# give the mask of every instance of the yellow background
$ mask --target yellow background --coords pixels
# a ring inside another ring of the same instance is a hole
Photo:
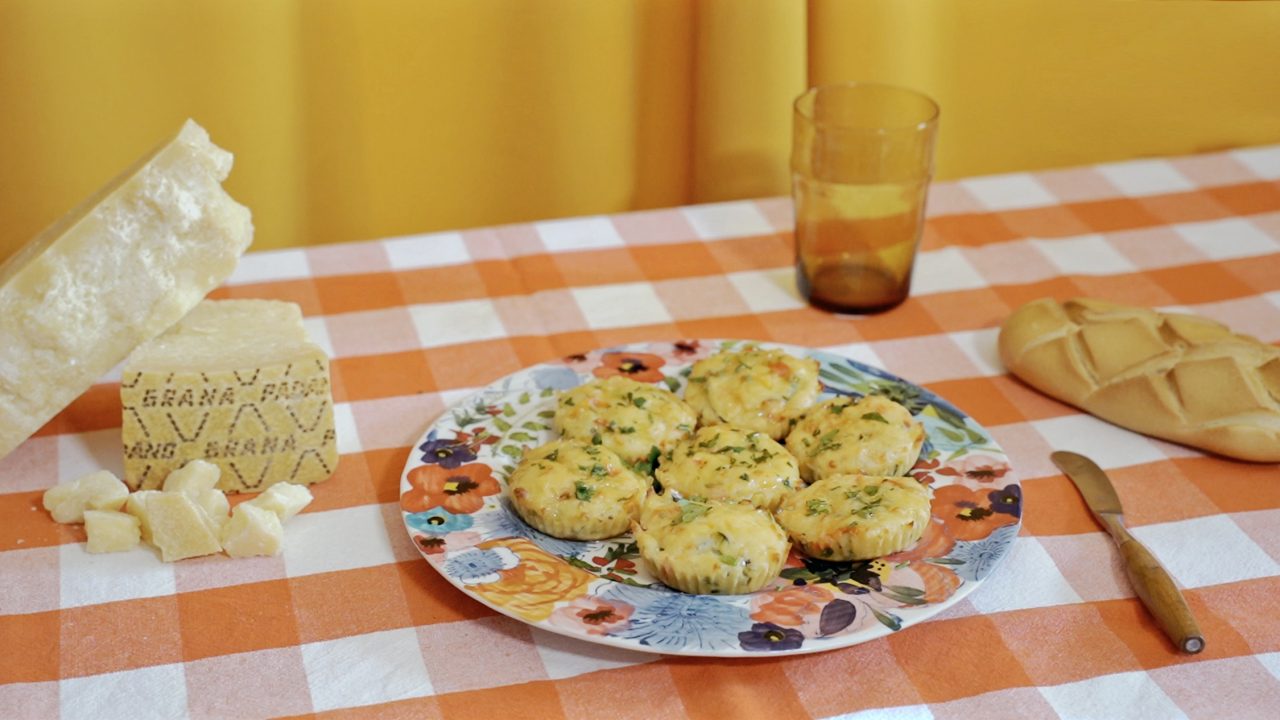
[[[938,175],[951,177],[1280,142],[1280,3],[1098,2],[1071,0],[637,0],[351,0],[0,0],[0,258],[5,256],[192,116],[238,158],[227,188],[254,211],[257,249],[388,236],[440,229],[787,193],[791,100],[810,84],[856,79],[906,84],[932,95],[942,106]]]

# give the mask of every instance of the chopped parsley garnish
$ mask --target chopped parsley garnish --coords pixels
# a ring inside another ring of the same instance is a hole
[[[839,415],[846,409],[850,406],[847,402],[843,404],[834,404],[828,407],[831,413]]]
[[[809,499],[806,505],[807,510],[806,515],[810,516],[827,513],[831,510],[829,504],[825,499],[819,498]]]
[[[632,464],[632,469],[639,474],[646,475],[652,475],[658,463],[658,460],[662,453],[657,446],[652,446],[646,458],[641,458]]]
[[[602,477],[607,475],[607,469],[603,464],[596,463],[591,466],[590,471],[590,475]]]
[[[838,429],[833,429],[822,435],[818,440],[818,445],[809,451],[809,458],[829,450],[840,449],[841,443],[834,441],[838,433]]]
[[[557,449],[546,455],[544,459],[555,462],[558,458],[559,447]]]
[[[602,438],[599,432],[593,432],[591,439],[591,444],[597,446],[602,444]]]
[[[745,482],[749,482],[750,478],[749,474],[744,472],[745,473],[740,474],[739,478]]]
[[[720,437],[720,433],[716,433],[711,439],[697,444],[699,448],[710,448],[714,446],[718,441]]]
[[[642,397],[635,397],[631,400],[635,407],[639,408],[643,408],[646,403],[646,399]]]
[[[632,434],[636,432],[635,428],[631,426],[627,426],[623,427],[619,427],[617,431],[621,434]]]
[[[722,563],[726,565],[733,566],[738,563],[738,558],[730,555],[724,554],[720,554],[719,558]]]
[[[676,524],[690,522],[704,515],[710,511],[711,507],[709,504],[690,499],[682,499],[677,502],[681,510],[681,516]]]
[[[575,495],[578,500],[583,501],[590,501],[596,492],[594,488],[581,481],[575,481]]]
[[[889,424],[889,421],[884,416],[877,412],[870,412],[862,415],[861,419],[868,420]]]

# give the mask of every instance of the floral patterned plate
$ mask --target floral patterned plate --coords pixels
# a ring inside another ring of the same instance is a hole
[[[656,383],[681,395],[693,361],[743,341],[702,341],[644,343],[600,350],[529,368],[497,381],[448,411],[430,427],[408,460],[401,479],[401,508],[408,533],[427,561],[458,589],[497,611],[546,630],[612,646],[665,654],[743,657],[765,652],[806,653],[853,645],[908,627],[942,611],[978,586],[1008,552],[1020,528],[1021,490],[1004,453],[983,427],[937,395],[887,373],[831,353],[794,346],[757,343],[820,361],[823,396],[883,394],[907,406],[926,428],[927,440],[911,475],[933,488],[933,521],[920,542],[908,550],[873,561],[834,563],[792,554],[778,578],[753,595],[703,596],[671,591],[648,575],[629,535],[592,543],[556,539],[529,527],[517,516],[504,495],[504,483],[525,450],[550,440],[557,392],[598,377],[625,374],[638,381]]]

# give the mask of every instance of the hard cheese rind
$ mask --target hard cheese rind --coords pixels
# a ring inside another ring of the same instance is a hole
[[[212,144],[204,128],[189,120],[175,137],[130,168],[44,232],[0,266],[0,438],[1,459],[121,361],[137,345],[165,331],[233,272],[238,259],[252,241],[253,230],[249,211],[227,195],[220,185],[231,170],[233,156]]]
[[[138,348],[124,368],[121,389],[126,480],[133,488],[157,489],[168,475],[191,460],[204,459],[222,469],[217,487],[228,492],[258,491],[280,482],[311,484],[329,478],[338,461],[327,355],[308,339],[296,304],[259,300],[206,301],[164,335]]]

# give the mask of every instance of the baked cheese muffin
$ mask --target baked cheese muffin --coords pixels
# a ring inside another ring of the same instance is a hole
[[[785,436],[792,419],[798,416],[816,400],[821,389],[818,377],[819,365],[815,359],[797,358],[777,349],[762,349],[755,346],[748,346],[739,350],[728,350],[703,359],[692,365],[684,400],[698,413],[701,423],[705,425],[724,423],[763,432],[778,441]]]
[[[513,507],[528,524],[549,535],[564,539],[587,540],[607,538],[624,533],[639,514],[642,499],[650,485],[650,479],[637,473],[609,448],[571,439],[559,439],[528,451],[509,478],[508,487]]]
[[[850,474],[831,476],[818,481],[789,497],[777,512],[777,518],[799,550],[812,557],[837,561],[863,560],[876,558],[909,548],[919,540],[928,526],[931,515],[930,493],[926,487],[910,477],[883,477]]]
[[[633,523],[632,530],[640,554],[652,574],[668,586],[688,593],[705,594],[738,594],[754,592],[778,576],[790,549],[786,534],[768,512],[743,503],[706,502],[695,498],[677,499],[669,493],[659,494],[651,491],[644,502],[639,521]]]
[[[804,414],[787,436],[786,447],[799,460],[801,476],[809,481],[819,480],[830,475],[851,473],[882,476],[903,476],[914,466],[924,442],[925,432],[923,426],[901,405],[883,396],[869,395],[857,400],[842,396],[818,404]]]
[[[701,497],[713,501],[745,502],[771,512],[800,485],[798,464],[788,451],[762,431],[746,430],[728,425],[711,425],[699,429],[694,436],[678,443],[670,454],[663,457],[655,475],[663,487],[684,497]]]
[[[686,403],[666,389],[618,376],[594,380],[560,394],[554,418],[554,429],[563,436],[601,445],[614,451],[628,463],[635,463],[649,459],[652,447],[665,452],[693,432],[696,425],[696,416]]]

